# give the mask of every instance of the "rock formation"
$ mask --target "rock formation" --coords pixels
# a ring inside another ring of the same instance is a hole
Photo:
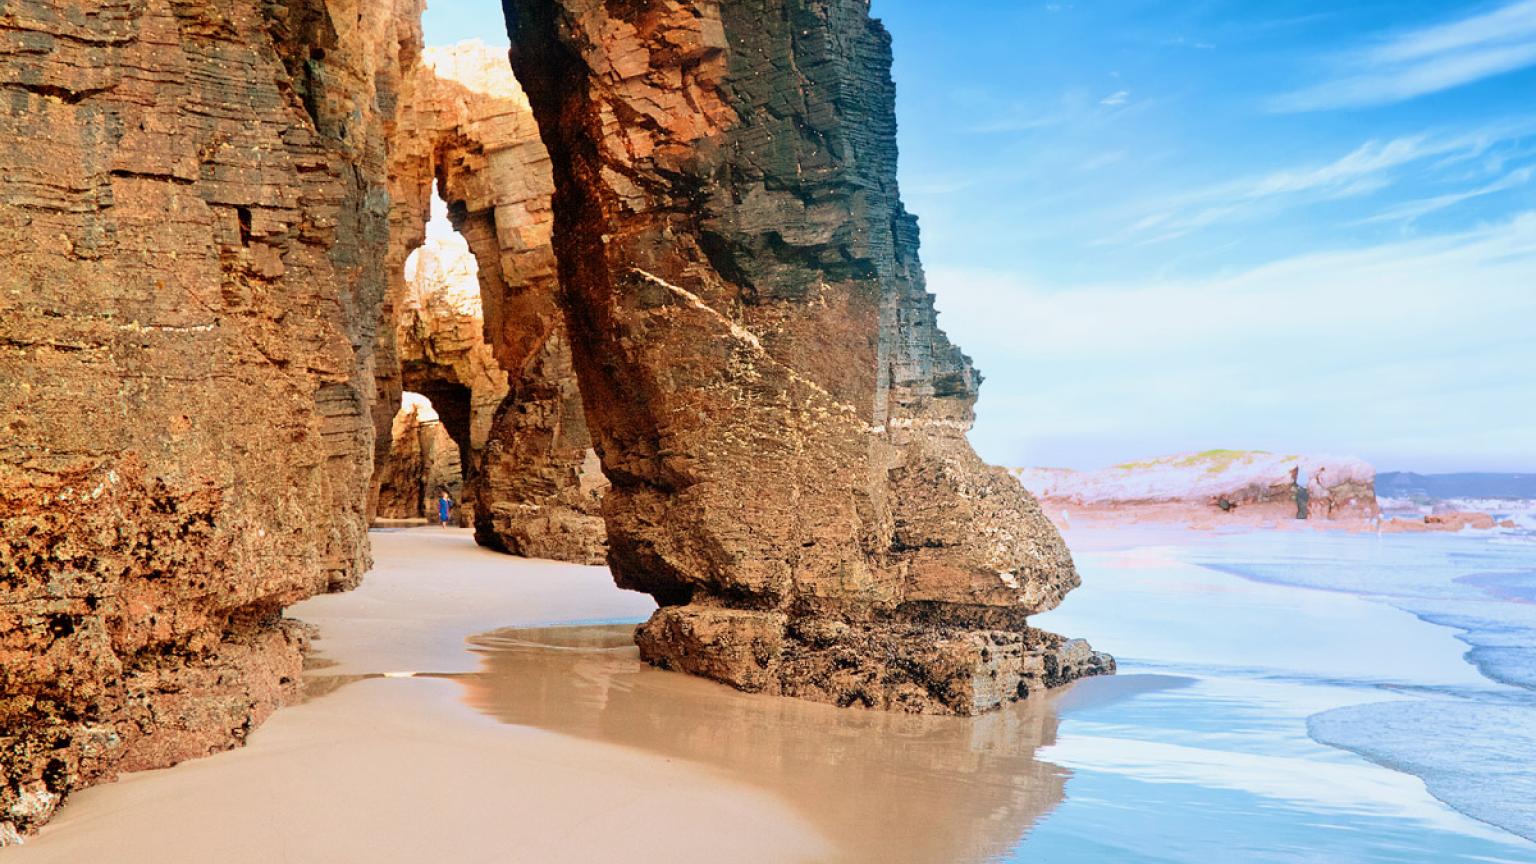
[[[399,82],[419,50],[419,1],[13,0],[0,10],[0,382],[0,771],[0,835],[28,829],[48,816],[68,790],[123,770],[157,767],[233,745],[273,709],[298,673],[303,633],[280,617],[283,606],[313,593],[354,585],[368,563],[365,536],[379,305],[386,285],[379,252],[387,244],[386,139]]]
[[[1003,471],[983,465],[965,441],[980,376],[938,328],[917,258],[917,229],[897,197],[890,39],[860,0],[670,0],[650,4],[588,0],[505,0],[516,74],[528,93],[555,171],[554,239],[574,361],[594,442],[612,487],[604,500],[612,569],[619,585],[652,594],[662,607],[636,636],[645,659],[751,690],[906,711],[974,714],[1039,688],[1111,668],[1112,661],[1079,643],[1029,628],[1025,616],[1054,606],[1078,581],[1067,550],[1032,498]]]
[[[400,238],[391,250],[401,260],[422,241],[433,182],[449,205],[450,216],[476,259],[487,341],[508,382],[499,405],[488,412],[475,409],[467,469],[466,505],[473,509],[477,541],[518,554],[596,564],[604,561],[605,535],[599,510],[601,494],[607,484],[592,453],[559,302],[554,256],[550,242],[552,181],[547,157],[527,102],[502,52],[473,41],[425,51],[421,68],[407,84],[393,157],[394,235]],[[446,405],[462,404],[462,394],[421,390],[443,414]],[[451,389],[453,384],[489,394],[457,370],[439,377]],[[402,354],[406,385],[414,389],[412,357]],[[381,399],[392,397],[381,385]]]
[[[305,631],[280,613],[300,597],[353,586],[368,563],[366,540],[404,382],[471,391],[436,406],[466,448],[478,539],[519,553],[595,561],[603,552],[599,499],[617,582],[654,595],[663,607],[638,635],[646,658],[752,690],[900,710],[970,714],[1113,664],[1084,645],[1026,626],[1078,582],[1067,549],[1026,491],[975,456],[964,439],[980,377],[938,328],[916,256],[917,228],[897,197],[889,40],[860,0],[607,0],[508,2],[538,125],[499,57],[473,48],[420,58],[420,0],[12,0],[0,5],[0,358],[0,769],[0,842],[45,820],[68,791],[126,769],[158,767],[236,744],[282,700],[298,673]],[[403,264],[422,240],[434,181],[478,264],[486,344],[506,376],[506,394],[487,422],[473,382],[493,377],[462,317],[409,302]]]
[[[486,342],[475,261],[460,237],[429,239],[407,262],[406,297],[396,301],[395,343],[400,367],[399,380],[408,393],[402,412],[412,409],[411,393],[430,404],[431,422],[442,424],[420,442],[434,449],[422,450],[396,416],[388,459],[375,464],[375,482],[379,489],[378,515],[384,517],[411,507],[386,501],[386,494],[418,488],[431,500],[441,488],[449,488],[466,525],[473,522],[473,507],[463,501],[464,468],[474,469],[489,437],[495,413],[508,393],[506,377]],[[450,448],[455,472],[451,478],[420,473],[442,465]],[[451,447],[437,448],[434,437],[440,432],[451,440]]]
[[[1097,471],[1082,472],[1065,469],[1015,469],[1018,480],[1050,507],[1064,507],[1080,513],[1118,513],[1154,521],[1217,518],[1235,520],[1320,519],[1325,520],[1372,519],[1379,515],[1374,489],[1375,469],[1359,459],[1341,457],[1280,455],[1259,451],[1216,450],[1121,464]]]
[[[437,496],[446,490],[455,502],[461,502],[463,477],[460,449],[427,399],[418,394],[407,392],[392,425],[390,459],[377,471],[378,497],[377,516],[382,519],[437,519]],[[456,516],[460,525],[468,525],[461,508]]]

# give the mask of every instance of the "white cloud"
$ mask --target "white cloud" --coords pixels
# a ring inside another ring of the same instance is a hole
[[[1214,184],[1157,200],[1155,208],[1144,208],[1126,227],[1096,242],[1095,246],[1122,243],[1142,245],[1171,240],[1212,225],[1256,218],[1281,208],[1368,195],[1393,184],[1395,171],[1433,159],[1433,171],[1443,169],[1480,157],[1494,144],[1536,134],[1536,125],[1528,122],[1457,133],[1429,132],[1382,141],[1372,140],[1329,162],[1300,165]],[[1422,180],[1423,170],[1415,173]]]
[[[1400,221],[1411,222],[1428,214],[1449,208],[1469,200],[1521,187],[1529,183],[1536,172],[1536,166],[1529,165],[1508,173],[1491,182],[1472,189],[1406,202],[1387,209],[1363,221],[1362,224]]]
[[[1271,109],[1288,113],[1390,104],[1457,87],[1483,79],[1536,65],[1536,0],[1517,0],[1494,10],[1429,27],[1396,33],[1340,59],[1339,74],[1331,79],[1275,99]]]
[[[998,461],[1091,466],[1173,450],[1223,446],[1356,453],[1393,467],[1529,470],[1536,466],[1536,403],[1531,398],[1536,352],[1530,329],[1536,310],[1536,211],[1503,224],[1454,235],[1424,238],[1363,249],[1296,256],[1226,278],[1065,288],[1041,286],[1004,273],[938,270],[930,275],[946,329],[988,375],[975,441],[984,454]]]
[[[1099,100],[1099,104],[1112,107],[1125,105],[1129,100],[1130,94],[1128,90],[1121,89]]]

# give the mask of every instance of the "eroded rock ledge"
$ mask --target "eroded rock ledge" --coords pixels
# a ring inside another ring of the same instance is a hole
[[[978,713],[1033,690],[1114,667],[1111,658],[1025,625],[1026,615],[1053,607],[1079,581],[1065,546],[1032,498],[1005,472],[982,464],[965,441],[980,376],[940,330],[917,260],[917,227],[897,197],[890,39],[861,0],[667,0],[653,3],[505,0],[516,70],[537,116],[555,171],[554,240],[577,374],[596,448],[612,487],[604,501],[613,573],[620,586],[651,593],[662,606],[636,637],[646,660],[755,690],[908,711]]]

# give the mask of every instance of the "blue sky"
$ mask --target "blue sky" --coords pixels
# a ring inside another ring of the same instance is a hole
[[[1091,467],[1162,453],[1223,447],[1360,455],[1388,470],[1536,470],[1536,38],[1536,2],[1291,2],[1280,0],[1041,2],[875,0],[873,7],[895,38],[903,195],[923,229],[923,257],[946,329],[987,375],[972,439],[985,457],[1000,463]],[[436,0],[425,21],[429,45],[475,36],[503,42],[498,3]]]

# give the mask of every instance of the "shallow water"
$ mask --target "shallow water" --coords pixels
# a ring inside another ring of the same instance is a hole
[[[1090,861],[1112,849],[1115,861],[1536,861],[1533,826],[1530,812],[1536,799],[1536,703],[1520,684],[1533,680],[1528,648],[1536,643],[1536,607],[1518,600],[1536,563],[1536,549],[1520,534],[1358,535],[1301,531],[1201,535],[1173,531],[1138,538],[1136,548],[1115,550],[1102,537],[1089,539],[1104,550],[1078,555],[1086,586],[1058,610],[1036,619],[1041,626],[1094,636],[1100,647],[1119,654],[1123,671],[1156,670],[1195,678],[1189,689],[1135,699],[1107,712],[1064,716],[1056,745],[1040,754],[1073,770],[1062,805],[1019,844],[1014,860]]]
[[[804,812],[851,861],[1168,862],[1536,862],[1536,845],[1516,835],[1529,821],[1536,748],[1529,690],[1505,682],[1529,681],[1529,591],[1534,548],[1516,536],[1372,536],[1279,532],[1205,536],[1172,531],[1070,537],[1086,583],[1060,609],[1036,619],[1041,626],[1088,638],[1120,658],[1121,674],[977,719],[896,716],[737,693],[714,683],[643,667],[629,642],[630,626],[496,631],[474,640],[483,670],[458,677],[472,705],[502,721],[623,745],[706,766],[774,793]]]
[[[703,679],[650,669],[640,662],[632,642],[633,625],[501,630],[471,640],[485,660],[481,673],[454,677],[465,687],[468,703],[505,722],[628,746],[709,766],[736,780],[765,788],[798,807],[851,861],[987,861],[1004,855],[1028,828],[1061,801],[1065,771],[1035,757],[1037,749],[1056,741],[1056,704],[1038,699],[974,720],[845,710],[806,701],[742,694]],[[1080,699],[1100,704],[1183,683],[1165,676],[1131,676],[1083,689]]]

